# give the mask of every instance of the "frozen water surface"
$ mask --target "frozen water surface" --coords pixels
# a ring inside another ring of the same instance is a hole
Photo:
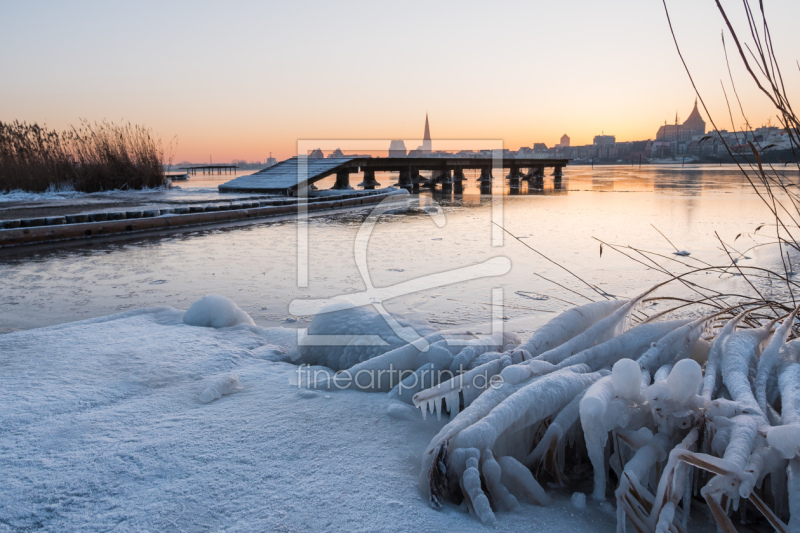
[[[318,298],[365,290],[354,256],[354,240],[366,211],[316,217],[309,221],[309,284],[301,289],[297,282],[297,223],[290,221],[267,221],[254,225],[195,230],[166,236],[101,243],[83,243],[42,251],[18,250],[0,257],[0,332],[79,320],[147,306],[168,305],[184,308],[205,294],[219,294],[232,299],[260,325],[277,325],[296,318],[301,325],[308,317],[290,317],[287,304],[295,298]],[[553,190],[552,177],[545,180],[545,191],[503,197],[503,225],[526,243],[611,293],[628,295],[665,277],[605,248],[601,258],[597,239],[642,248],[689,262],[700,259],[716,264],[728,261],[714,236],[715,230],[728,242],[743,250],[768,238],[769,224],[751,238],[758,225],[770,222],[766,211],[741,175],[732,167],[616,167],[569,167],[561,190]],[[463,197],[423,194],[422,203],[443,206],[447,225],[437,228],[428,212],[419,209],[406,213],[384,215],[372,234],[367,251],[369,275],[377,288],[503,256],[511,258],[512,270],[502,277],[485,278],[395,298],[385,303],[390,311],[416,312],[443,326],[488,320],[492,287],[503,287],[506,317],[535,313],[545,319],[569,305],[562,300],[585,304],[587,300],[545,281],[541,276],[557,281],[578,292],[588,293],[590,289],[506,234],[502,246],[492,246],[491,199],[478,194],[471,175]],[[739,261],[739,265],[770,263],[774,259],[767,248],[755,248]],[[671,255],[676,251],[649,225],[653,224],[680,249],[692,252],[688,259]],[[219,181],[191,180],[182,186],[212,191]],[[708,275],[710,285],[719,282],[717,275]],[[789,179],[797,182],[797,173],[786,172]],[[661,262],[672,268],[669,258]]]

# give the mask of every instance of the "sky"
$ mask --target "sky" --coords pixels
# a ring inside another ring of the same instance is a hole
[[[433,139],[499,139],[510,150],[542,141],[551,147],[566,132],[574,145],[589,144],[595,134],[613,134],[620,141],[651,139],[661,124],[687,118],[696,97],[675,49],[661,0],[571,1],[321,1],[88,1],[0,0],[0,121],[34,121],[60,130],[83,119],[133,122],[151,128],[175,161],[263,160],[271,153],[280,160],[297,153],[298,141],[370,139],[420,139],[427,111]],[[680,46],[711,112],[723,128],[732,128],[720,83],[732,94],[721,42],[723,22],[713,0],[667,0]],[[772,36],[790,94],[800,97],[800,39],[796,39],[796,21],[800,19],[800,3],[795,0],[765,0]],[[773,116],[767,101],[754,89],[737,59],[731,70],[751,124],[762,125]],[[732,15],[742,12],[739,0],[722,0]],[[737,111],[732,118],[736,128],[745,122]]]

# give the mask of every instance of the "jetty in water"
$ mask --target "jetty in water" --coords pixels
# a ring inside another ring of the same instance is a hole
[[[293,157],[251,175],[239,177],[219,186],[219,192],[254,192],[280,194],[291,196],[303,195],[317,182],[331,175],[337,176],[333,190],[351,190],[350,174],[363,173],[363,181],[357,185],[365,189],[374,189],[381,186],[376,173],[399,173],[396,186],[410,190],[417,190],[422,186],[435,187],[439,186],[444,190],[461,189],[465,180],[464,170],[480,170],[479,180],[482,192],[490,193],[494,170],[509,169],[509,173],[505,176],[512,188],[519,187],[521,180],[538,181],[544,179],[546,169],[553,168],[552,175],[557,182],[562,178],[562,169],[570,163],[567,159],[470,157],[454,155],[431,157],[349,157],[327,158]],[[431,171],[431,178],[422,178],[421,171]]]
[[[196,175],[197,173],[208,174],[215,174],[220,175],[230,173],[234,173],[238,167],[235,165],[212,164],[208,165],[197,165],[186,167],[179,167],[179,170],[185,170],[187,174]]]

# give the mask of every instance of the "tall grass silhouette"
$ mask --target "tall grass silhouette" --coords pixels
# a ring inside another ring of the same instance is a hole
[[[0,122],[0,192],[19,189],[31,192],[71,189],[84,192],[94,192],[106,190],[152,188],[166,185],[167,181],[163,169],[163,151],[160,143],[147,128],[129,123],[120,125],[105,121],[92,123],[85,121],[65,131],[56,131],[35,123],[15,122]]]

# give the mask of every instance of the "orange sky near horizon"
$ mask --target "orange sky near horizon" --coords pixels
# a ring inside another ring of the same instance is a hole
[[[83,119],[135,122],[152,128],[176,161],[264,160],[270,152],[280,160],[296,153],[299,139],[420,139],[427,111],[435,146],[435,139],[501,139],[508,149],[543,142],[552,147],[567,132],[574,145],[589,144],[600,132],[616,135],[618,141],[652,139],[661,124],[687,118],[696,97],[675,50],[660,0],[628,0],[602,3],[583,0],[568,3],[516,2],[365,2],[171,2],[165,5],[149,1],[133,3],[35,1],[0,5],[0,42],[5,53],[0,59],[4,80],[0,87],[0,121],[35,121],[59,129]],[[733,96],[720,40],[722,21],[713,1],[668,1],[678,39],[702,93],[721,128],[732,128],[719,80]],[[798,95],[800,77],[795,62],[800,56],[794,21],[800,20],[800,2],[781,0],[766,3],[774,42],[791,96]],[[764,125],[775,113],[749,82],[733,50],[729,50],[738,91],[752,124]],[[725,1],[732,15],[741,11],[739,2]],[[745,122],[736,110],[732,123],[739,128]]]

